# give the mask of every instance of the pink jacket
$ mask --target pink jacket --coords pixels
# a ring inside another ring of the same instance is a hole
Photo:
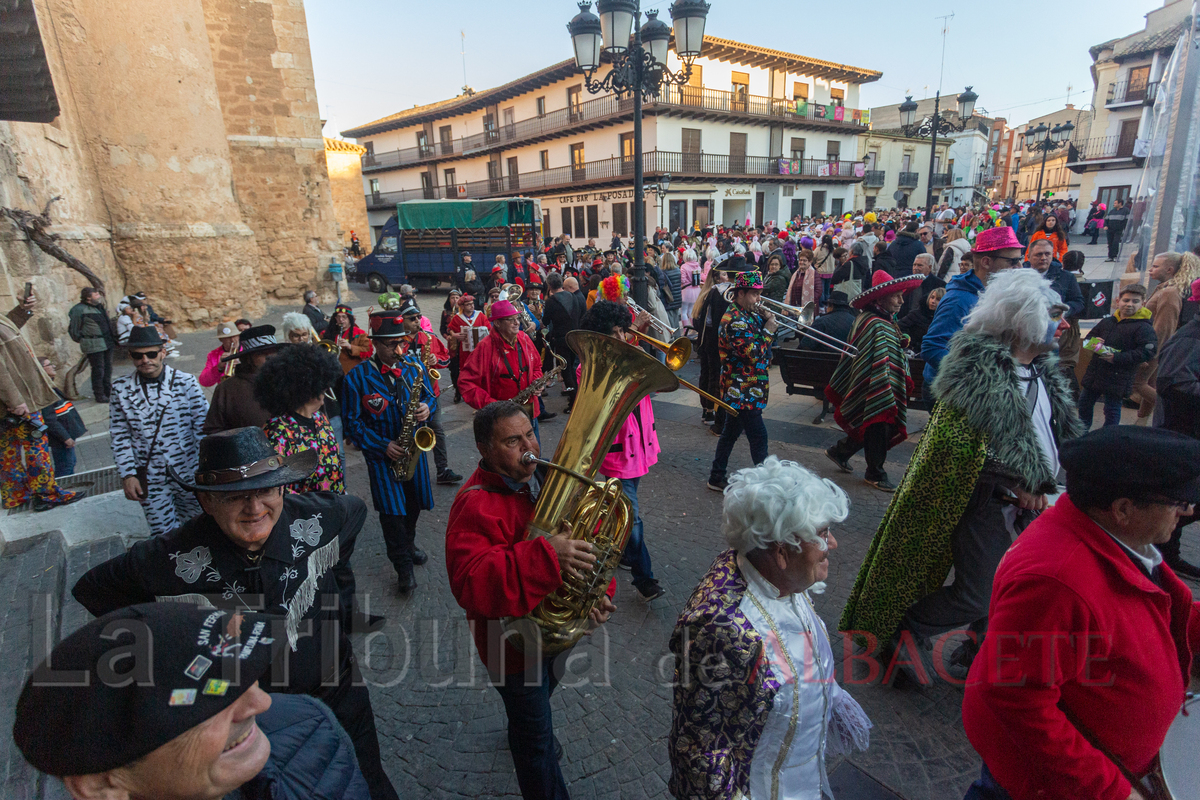
[[[205,366],[198,378],[200,385],[204,387],[209,387],[217,385],[225,377],[224,372],[224,366],[220,361],[224,351],[223,346],[219,345],[208,354]]]
[[[608,478],[628,479],[641,477],[648,474],[650,467],[657,463],[657,456],[661,449],[658,440],[651,396],[642,399],[620,428],[610,449],[599,469],[600,474]],[[582,368],[577,366],[577,376],[581,374]]]

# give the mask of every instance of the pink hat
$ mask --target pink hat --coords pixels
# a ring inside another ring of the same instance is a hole
[[[519,312],[509,300],[498,300],[490,307],[489,315],[492,320],[496,320],[516,316]]]
[[[978,233],[973,250],[975,252],[989,252],[1010,248],[1021,249],[1021,245],[1011,227],[999,227],[986,229]]]
[[[1191,296],[1187,299],[1193,302],[1200,301],[1200,278],[1198,278],[1191,283]]]

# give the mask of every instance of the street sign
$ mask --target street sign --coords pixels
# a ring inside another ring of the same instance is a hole
[[[893,195],[893,199],[898,202],[899,202],[905,199],[906,195],[903,191],[897,190]]]

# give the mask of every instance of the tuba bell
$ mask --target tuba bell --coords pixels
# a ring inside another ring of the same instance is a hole
[[[625,420],[641,400],[655,392],[677,390],[680,381],[669,369],[633,345],[598,333],[578,329],[569,333],[566,341],[579,356],[582,370],[572,412],[550,462],[525,452],[522,460],[545,465],[549,470],[526,532],[526,539],[555,536],[564,520],[571,525],[571,537],[591,542],[596,565],[577,578],[563,571],[563,583],[524,618],[504,620],[514,644],[531,653],[535,648],[528,638],[539,642],[542,655],[555,655],[574,645],[589,629],[589,614],[605,594],[629,538],[633,521],[631,508],[618,479],[597,482],[595,476]]]

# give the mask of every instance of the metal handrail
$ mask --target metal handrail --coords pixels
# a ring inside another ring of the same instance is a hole
[[[1145,80],[1133,82],[1126,80],[1109,83],[1108,94],[1105,102],[1105,106],[1124,103],[1143,102],[1153,102],[1158,83]]]
[[[362,157],[362,171],[366,173],[398,168],[441,158],[468,155],[499,146],[512,145],[522,140],[568,129],[575,126],[608,117],[632,113],[633,98],[606,95],[579,104],[516,122],[511,125],[497,125],[481,133],[404,149],[366,154]],[[697,87],[669,85],[658,96],[647,101],[646,108],[657,105],[762,116],[856,128],[866,128],[859,110],[841,107],[842,120],[836,120],[838,105],[804,103],[735,92]],[[833,108],[832,115],[817,115],[818,109]],[[861,119],[853,119],[856,112]]]
[[[869,170],[865,172],[864,181],[864,185],[868,187],[883,187],[886,177],[886,171],[882,170]]]
[[[919,173],[910,171],[908,172],[900,172],[898,176],[898,186],[903,187],[916,187],[919,182]]]
[[[1115,135],[1072,142],[1073,154],[1079,161],[1132,157],[1135,139]]]
[[[425,189],[421,188],[366,194],[366,206],[372,210],[383,209],[408,200],[427,199],[474,199],[558,188],[567,189],[581,182],[631,177],[633,173],[633,158],[615,157],[580,164]],[[651,150],[643,154],[644,173],[648,175],[668,173],[675,177],[758,176],[795,176],[821,179],[862,180],[855,172],[862,162],[751,156]]]

